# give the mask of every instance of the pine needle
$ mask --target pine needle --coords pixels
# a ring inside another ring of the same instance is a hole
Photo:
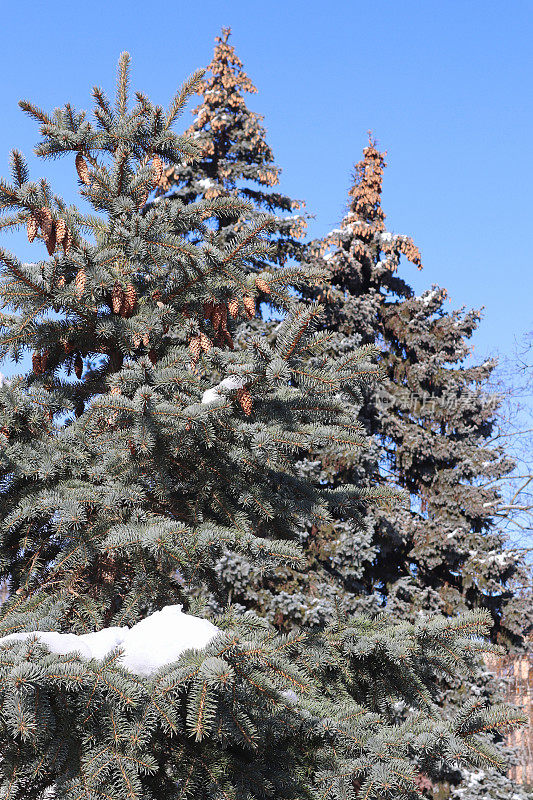
[[[184,109],[186,103],[191,95],[195,93],[205,73],[205,69],[197,69],[181,87],[170,105],[164,130],[169,129],[173,123]]]
[[[122,117],[126,116],[129,84],[130,60],[130,56],[128,52],[124,51],[119,58],[118,67],[117,90],[116,106],[118,114]]]

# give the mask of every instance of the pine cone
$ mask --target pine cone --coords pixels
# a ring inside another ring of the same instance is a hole
[[[89,176],[89,172],[87,164],[81,152],[78,152],[76,156],[75,163],[76,169],[79,177],[82,182],[88,185],[90,181]]]
[[[36,217],[32,212],[27,219],[27,233],[29,243],[33,242],[37,233],[39,225]]]
[[[227,330],[227,322],[228,312],[226,304],[223,303],[219,305],[220,311],[220,325],[222,330],[225,331]]]
[[[53,228],[53,219],[52,214],[50,209],[46,207],[42,207],[36,214],[39,223],[41,227],[42,233],[45,239],[49,236]]]
[[[83,266],[78,272],[75,279],[75,292],[78,297],[82,296],[86,283],[86,272]]]
[[[146,348],[147,347],[150,345],[150,340],[149,331],[146,331],[143,336],[142,339],[143,344]]]
[[[41,353],[37,351],[32,354],[32,365],[33,371],[35,375],[40,375],[42,371],[41,368]]]
[[[192,362],[195,363],[197,362],[200,356],[202,349],[200,336],[191,338],[189,345],[189,350],[191,354]]]
[[[236,318],[238,313],[239,304],[237,298],[233,298],[229,300],[228,305],[228,309],[229,313],[232,318]]]
[[[52,228],[49,235],[46,238],[45,242],[49,256],[53,255],[56,247],[56,234],[55,227],[52,223]]]
[[[122,317],[129,316],[134,310],[137,298],[136,288],[130,283],[128,283],[124,295],[124,302],[120,312]]]
[[[256,285],[258,289],[266,294],[270,294],[271,292],[269,284],[263,279],[261,278],[257,278],[256,281]],[[255,309],[254,312],[255,314]]]
[[[49,352],[46,348],[42,353],[41,357],[40,366],[41,372],[44,373],[46,369]]]
[[[220,327],[222,317],[220,307],[219,305],[215,305],[213,309],[211,319],[215,333],[217,333]]]
[[[83,360],[80,354],[77,352],[74,362],[74,371],[76,376],[78,380],[82,378],[81,377],[83,372]]]
[[[146,190],[144,194],[141,197],[138,207],[139,210],[143,208],[147,201],[149,196],[150,192],[149,190]]]
[[[152,170],[153,174],[152,183],[153,188],[157,188],[160,184],[161,180],[163,176],[164,169],[164,165],[161,159],[158,155],[154,155],[152,162]]]
[[[248,317],[251,319],[255,316],[255,302],[254,298],[250,295],[245,295],[243,298],[243,304]]]
[[[211,319],[215,333],[216,333],[220,330],[225,331],[227,328],[227,317],[228,311],[225,303],[221,303],[214,306],[212,314]]]
[[[250,416],[252,409],[252,398],[247,388],[239,388],[236,393],[237,399],[245,415]]]
[[[212,344],[209,338],[205,333],[201,332],[199,335],[200,344],[201,348],[204,352],[209,352],[210,349],[212,349]]]
[[[112,309],[114,313],[119,314],[122,308],[125,298],[125,293],[121,285],[117,281],[113,287],[112,296]]]
[[[64,219],[59,219],[56,224],[55,228],[56,240],[57,245],[61,246],[64,245],[64,241],[66,237],[67,233],[67,228],[66,223]]]

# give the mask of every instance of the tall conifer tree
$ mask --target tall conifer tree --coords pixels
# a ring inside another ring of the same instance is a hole
[[[304,519],[351,518],[368,491],[355,485],[333,490],[298,473],[294,457],[340,439],[349,453],[362,443],[345,399],[371,369],[366,348],[308,369],[307,358],[323,352],[329,337],[315,332],[321,308],[296,302],[284,288],[294,283],[294,269],[284,269],[268,279],[288,311],[273,347],[257,336],[233,350],[230,303],[241,316],[254,302],[255,280],[247,265],[268,252],[269,217],[257,218],[229,242],[206,222],[251,211],[240,199],[221,197],[184,204],[164,200],[147,208],[147,197],[165,167],[200,155],[195,143],[170,129],[202,75],[197,73],[176,96],[167,113],[139,92],[133,110],[128,107],[129,56],[121,55],[116,105],[95,87],[95,124],[69,104],[49,114],[26,101],[20,104],[40,125],[42,139],[35,152],[41,157],[74,156],[81,194],[94,211],[86,215],[54,194],[47,181],[33,182],[20,152],[12,151],[12,182],[0,181],[3,227],[27,226],[29,240],[48,251],[49,259],[25,264],[3,249],[0,295],[12,312],[1,314],[0,355],[18,358],[25,349],[33,350],[32,369],[0,388],[0,579],[8,579],[11,596],[0,608],[0,793],[11,800],[126,798],[130,800],[330,797],[415,798],[420,771],[431,775],[438,760],[500,763],[485,739],[487,730],[504,728],[520,716],[510,709],[469,703],[452,719],[438,719],[433,670],[472,666],[474,655],[487,647],[478,636],[488,627],[486,614],[401,624],[341,615],[324,632],[299,631],[283,637],[257,616],[226,613],[202,644],[191,649],[166,628],[140,651],[143,669],[121,666],[122,649],[108,642],[130,640],[158,620],[184,617],[170,607],[179,601],[187,607],[198,585],[224,601],[215,570],[222,552],[233,551],[267,568],[303,560],[294,538]],[[159,651],[180,644],[181,656],[157,661]],[[185,625],[209,627],[207,621],[186,616]],[[409,709],[406,720],[397,722],[398,702]]]
[[[263,260],[250,260],[250,268],[273,268],[286,263],[287,259],[300,257],[303,250],[301,238],[306,228],[306,214],[294,212],[304,207],[303,201],[294,200],[274,189],[279,183],[281,170],[275,163],[273,152],[267,141],[262,117],[247,107],[245,95],[257,93],[257,89],[244,70],[243,65],[230,41],[231,28],[223,28],[221,36],[216,37],[213,58],[197,90],[202,100],[194,110],[195,118],[187,133],[202,150],[202,157],[195,166],[180,164],[165,171],[157,194],[178,198],[185,202],[221,197],[239,197],[251,203],[251,217],[267,212],[276,217],[272,222],[272,241],[276,240],[276,246]],[[228,216],[219,222],[219,234],[230,238],[243,222],[242,218]]]
[[[500,499],[497,480],[507,475],[514,466],[501,447],[490,444],[498,419],[499,398],[487,389],[496,363],[490,359],[472,366],[465,364],[480,316],[479,311],[445,311],[446,290],[435,286],[418,297],[397,272],[402,253],[419,268],[421,264],[419,251],[410,238],[386,232],[381,201],[384,156],[370,140],[362,161],[356,165],[349,209],[339,228],[314,247],[315,261],[327,264],[329,276],[319,297],[326,301],[326,326],[357,337],[360,344],[372,341],[382,342],[385,379],[376,389],[368,387],[359,417],[379,443],[382,481],[391,481],[411,495],[411,507],[376,517],[374,528],[386,558],[381,563],[382,584],[380,594],[402,618],[421,609],[452,613],[461,608],[486,607],[493,619],[493,638],[516,645],[531,628],[532,614],[520,599],[517,607],[512,591],[513,579],[525,573],[513,552],[505,551],[505,538],[499,533],[495,513]],[[341,467],[334,480],[347,480],[352,472]],[[386,546],[392,535],[395,547]]]
[[[381,202],[384,156],[371,140],[362,160],[356,165],[348,212],[338,229],[310,245],[306,258],[328,274],[321,287],[304,293],[325,303],[324,327],[342,333],[342,339],[331,340],[330,353],[335,355],[374,341],[382,345],[383,382],[361,388],[364,396],[352,398],[352,414],[360,419],[376,444],[353,456],[332,447],[301,462],[302,471],[334,487],[349,481],[395,485],[405,492],[410,502],[385,511],[369,509],[356,532],[351,522],[338,520],[332,525],[307,525],[301,536],[307,551],[309,569],[306,576],[286,568],[257,582],[250,581],[248,567],[227,558],[221,568],[221,577],[232,584],[234,600],[258,609],[282,626],[305,623],[324,624],[341,601],[348,609],[386,609],[401,618],[415,618],[419,611],[453,614],[464,608],[485,608],[491,613],[493,638],[518,646],[531,626],[531,607],[513,592],[514,581],[524,582],[526,567],[517,560],[496,527],[494,513],[499,501],[498,480],[513,468],[502,449],[490,444],[498,413],[498,398],[485,389],[495,365],[491,359],[474,366],[464,366],[480,314],[475,311],[445,312],[446,291],[435,286],[418,298],[398,272],[402,254],[420,269],[421,255],[410,237],[387,232]]]

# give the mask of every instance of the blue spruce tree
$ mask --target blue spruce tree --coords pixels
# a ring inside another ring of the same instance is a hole
[[[281,636],[265,619],[229,608],[216,619],[191,601],[199,590],[225,605],[228,594],[215,569],[224,552],[239,554],[263,571],[306,563],[296,538],[303,525],[355,519],[364,501],[387,502],[394,496],[386,487],[373,491],[351,483],[333,488],[300,473],[296,460],[339,442],[349,455],[364,442],[347,398],[375,373],[371,346],[324,358],[330,335],[319,331],[321,306],[298,303],[290,289],[304,280],[303,269],[290,267],[257,276],[249,267],[271,251],[269,216],[255,217],[231,237],[219,236],[218,220],[252,213],[244,200],[226,196],[192,202],[148,200],[166,168],[202,155],[194,140],[176,135],[171,127],[203,75],[197,72],[174,98],[167,113],[138,91],[134,107],[128,108],[129,56],[120,56],[116,103],[95,87],[94,122],[68,104],[50,114],[25,101],[20,105],[41,127],[38,157],[72,157],[89,214],[65,203],[44,180],[32,182],[21,153],[12,153],[13,180],[0,182],[3,227],[27,226],[29,240],[47,248],[48,259],[25,264],[3,249],[0,293],[6,313],[1,314],[0,356],[17,360],[26,349],[32,351],[32,369],[0,388],[1,483],[0,502],[0,579],[8,581],[10,595],[0,608],[0,796],[10,800],[56,797],[66,800],[161,800],[171,798],[419,798],[420,771],[431,777],[442,762],[497,766],[502,762],[485,737],[520,720],[517,711],[472,700],[443,720],[436,704],[436,674],[474,667],[490,622],[486,611],[400,623],[339,612],[323,630],[297,629]],[[237,348],[232,334],[237,320],[252,313],[259,276],[287,313],[272,346],[263,336],[244,336]]]

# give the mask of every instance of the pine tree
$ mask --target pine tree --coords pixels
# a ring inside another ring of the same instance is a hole
[[[479,311],[444,311],[445,290],[435,286],[418,298],[396,272],[402,254],[420,268],[420,253],[410,238],[385,231],[381,197],[384,156],[371,140],[356,168],[349,212],[326,242],[334,248],[326,257],[330,275],[324,290],[331,295],[326,305],[327,327],[360,337],[358,342],[379,341],[384,345],[382,364],[386,377],[376,390],[368,389],[360,416],[368,432],[377,436],[381,446],[383,482],[391,479],[412,496],[411,508],[381,518],[381,542],[388,536],[383,526],[393,529],[398,547],[388,553],[380,568],[384,586],[380,589],[402,618],[421,608],[451,613],[464,608],[486,608],[493,618],[493,638],[515,646],[531,629],[531,608],[514,605],[512,582],[524,571],[513,552],[505,552],[505,538],[499,533],[494,515],[499,502],[498,481],[514,468],[503,449],[490,443],[498,420],[499,398],[488,391],[495,360],[469,366],[464,364],[471,350],[469,343],[480,318]],[[347,480],[350,470],[336,477]]]
[[[193,165],[181,164],[165,169],[157,194],[188,202],[221,197],[239,197],[251,203],[249,217],[229,215],[218,223],[219,234],[225,239],[231,238],[242,225],[267,212],[276,217],[272,221],[271,237],[276,246],[260,259],[250,259],[249,269],[272,270],[292,259],[299,260],[305,248],[301,240],[307,225],[305,213],[292,213],[304,207],[303,201],[295,200],[273,189],[279,184],[281,169],[275,164],[273,152],[267,142],[262,116],[247,108],[245,95],[257,93],[257,89],[244,70],[243,65],[229,41],[232,29],[223,27],[221,36],[216,37],[213,59],[207,68],[206,75],[196,88],[202,100],[194,110],[195,118],[187,133],[202,150],[202,158]],[[268,287],[264,282],[260,287],[260,299],[273,302]]]
[[[347,797],[415,798],[419,769],[430,775],[438,759],[497,765],[501,761],[486,742],[486,730],[504,728],[521,718],[513,709],[469,703],[448,721],[439,720],[433,671],[472,667],[478,652],[490,647],[479,638],[488,627],[485,613],[400,624],[340,614],[324,632],[297,631],[281,636],[263,619],[231,609],[218,619],[213,637],[144,675],[121,665],[124,649],[109,646],[119,633],[151,620],[160,611],[167,620],[177,600],[187,609],[198,584],[224,602],[215,569],[222,551],[239,553],[266,569],[303,560],[294,538],[304,519],[350,518],[365,497],[389,499],[391,491],[370,492],[355,485],[332,490],[297,473],[294,457],[341,438],[348,453],[362,443],[347,409],[346,396],[373,370],[367,347],[310,371],[306,359],[323,351],[329,337],[313,330],[320,322],[320,306],[299,304],[284,288],[302,279],[302,271],[286,268],[275,275],[277,292],[287,311],[274,348],[258,336],[234,350],[228,306],[236,298],[239,316],[254,302],[256,287],[247,263],[268,252],[269,217],[257,219],[227,243],[207,221],[250,210],[239,198],[216,198],[183,204],[163,200],[148,207],[147,200],[165,162],[174,165],[201,155],[193,140],[174,134],[170,128],[203,75],[195,72],[165,112],[140,93],[132,110],[128,108],[129,56],[121,55],[115,107],[100,88],[94,88],[96,124],[68,104],[50,114],[23,100],[21,107],[40,124],[42,139],[35,152],[43,158],[73,155],[81,195],[94,209],[86,215],[53,193],[47,181],[33,182],[21,153],[12,151],[13,182],[0,181],[3,228],[27,226],[28,238],[49,252],[46,260],[24,264],[6,250],[0,250],[2,303],[0,356],[18,359],[26,348],[33,352],[32,369],[0,388],[1,481],[0,504],[0,579],[9,581],[10,597],[0,608],[0,793],[7,798],[107,798]],[[81,645],[97,639],[108,643],[99,655]],[[406,719],[397,722],[398,702],[410,709]]]
[[[352,521],[336,520],[334,524],[307,525],[300,538],[307,551],[308,569],[304,575],[287,567],[263,579],[251,580],[248,565],[227,557],[220,567],[220,576],[232,586],[232,600],[259,610],[285,629],[301,623],[325,624],[340,601],[348,611],[386,609],[402,619],[415,619],[420,610],[450,614],[469,608],[486,608],[493,617],[492,637],[517,647],[531,626],[531,607],[513,592],[514,581],[524,582],[525,567],[505,545],[505,539],[496,527],[494,513],[499,503],[498,480],[509,473],[513,465],[503,450],[490,442],[497,422],[499,400],[486,389],[494,367],[492,359],[467,368],[464,364],[480,315],[475,311],[444,311],[445,290],[435,287],[418,298],[397,271],[402,254],[420,269],[421,255],[409,237],[386,232],[381,200],[384,157],[370,140],[362,161],[356,165],[349,210],[338,229],[309,247],[307,260],[328,273],[320,288],[305,293],[325,304],[324,327],[343,335],[330,341],[329,352],[337,356],[374,341],[381,344],[384,381],[362,387],[364,398],[352,397],[352,414],[363,422],[366,431],[376,439],[377,447],[361,449],[352,457],[340,447],[328,448],[301,463],[301,471],[335,488],[349,482],[398,486],[410,499],[410,507],[401,504],[384,511],[369,508],[357,530]]]
[[[371,140],[363,161],[356,165],[349,213],[325,241],[311,244],[309,260],[329,273],[320,290],[307,291],[306,295],[325,303],[325,327],[343,334],[329,343],[329,353],[336,357],[373,340],[382,343],[384,382],[363,387],[364,401],[352,397],[352,413],[377,440],[378,446],[350,456],[340,446],[328,447],[301,462],[300,471],[335,488],[346,482],[393,484],[405,491],[412,505],[367,511],[362,526],[344,518],[318,525],[308,523],[299,535],[307,556],[307,570],[293,570],[288,564],[265,576],[257,575],[245,558],[226,555],[218,566],[221,579],[231,588],[233,602],[254,609],[285,630],[301,624],[324,626],[340,605],[348,612],[383,609],[394,618],[414,620],[422,613],[439,611],[447,616],[468,608],[485,608],[491,613],[493,638],[519,648],[531,624],[531,599],[514,591],[515,584],[527,582],[527,568],[506,545],[494,514],[500,502],[498,483],[514,466],[503,450],[490,443],[498,421],[499,401],[487,389],[496,362],[489,360],[474,366],[463,365],[480,316],[476,311],[447,313],[443,307],[446,291],[436,287],[417,298],[397,272],[402,254],[421,268],[420,253],[410,238],[386,232],[381,201],[384,156]],[[440,704],[448,708],[462,702],[466,692],[486,699],[495,697],[494,683],[480,676],[466,685],[458,676],[441,684]],[[506,779],[486,779],[501,792],[511,785]],[[444,770],[440,777],[454,783],[459,776]]]

